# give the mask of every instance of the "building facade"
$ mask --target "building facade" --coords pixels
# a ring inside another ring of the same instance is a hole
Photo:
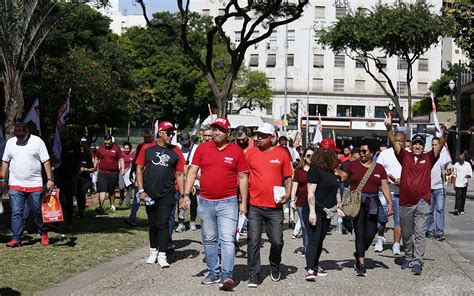
[[[274,94],[272,109],[247,112],[256,114],[271,113],[279,125],[286,111],[289,121],[288,130],[302,129],[305,134],[307,114],[310,119],[310,124],[315,124],[318,114],[322,117],[324,132],[335,130],[337,138],[344,137],[384,135],[383,117],[392,101],[383,92],[381,87],[366,73],[362,65],[343,54],[338,54],[322,47],[318,42],[319,31],[337,22],[338,18],[358,9],[369,10],[379,3],[391,3],[395,1],[367,0],[321,0],[311,0],[300,19],[286,26],[282,26],[273,31],[271,36],[247,51],[244,64],[251,69],[262,71],[269,77]],[[442,53],[440,44],[433,47],[414,64],[411,87],[414,98],[413,103],[427,94],[431,83],[441,76],[441,67]],[[386,61],[386,71],[399,91],[404,117],[408,116],[407,87],[405,80],[406,64],[397,57],[385,57],[379,52],[379,57]],[[191,9],[203,15],[216,16],[222,13],[226,0],[202,0],[191,2]],[[239,44],[243,21],[232,17],[225,25],[225,32],[235,44]],[[442,0],[430,0],[434,11],[440,11]],[[265,28],[257,28],[254,35],[264,33]]]
[[[120,35],[124,33],[127,29],[136,26],[141,27],[145,27],[146,23],[145,19],[142,14],[129,14],[127,9],[120,9],[120,0],[110,0],[107,6],[98,10],[102,14],[110,18],[111,20],[110,29],[116,34]]]

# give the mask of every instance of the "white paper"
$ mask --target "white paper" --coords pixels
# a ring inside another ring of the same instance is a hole
[[[236,234],[236,240],[238,241],[240,237],[240,234],[244,224],[247,219],[245,215],[241,214],[240,213],[239,217],[237,229]]]
[[[279,186],[274,186],[273,189],[275,203],[279,204],[282,200],[283,197],[286,193],[285,187]]]
[[[133,183],[130,180],[130,173],[131,169],[129,168],[128,168],[125,173],[123,177],[124,179],[124,183],[126,188],[127,187],[129,186]]]

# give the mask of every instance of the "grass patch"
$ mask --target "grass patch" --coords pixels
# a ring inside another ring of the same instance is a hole
[[[61,226],[58,231],[49,231],[51,245],[46,247],[41,246],[39,242],[39,235],[25,233],[25,245],[19,248],[11,249],[6,247],[5,243],[11,239],[11,234],[4,225],[10,225],[10,213],[0,216],[0,269],[0,295],[14,292],[29,295],[65,280],[92,267],[96,266],[115,257],[123,255],[138,247],[146,245],[148,241],[148,235],[145,209],[141,204],[138,214],[138,227],[130,227],[124,224],[124,219],[131,213],[129,208],[118,208],[114,214],[108,211],[108,215],[95,217],[93,206],[86,209],[86,216],[81,219],[74,217],[72,230],[67,231]],[[65,233],[65,238],[61,238],[61,233]],[[10,207],[4,202],[7,211]]]

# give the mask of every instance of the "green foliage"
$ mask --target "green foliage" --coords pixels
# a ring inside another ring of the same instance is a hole
[[[239,75],[236,81],[234,88],[234,94],[237,98],[237,102],[239,105],[239,111],[244,109],[248,109],[253,110],[257,108],[268,108],[271,104],[271,98],[273,93],[269,85],[269,80],[265,73],[258,71],[253,71],[245,68],[240,70]]]
[[[445,9],[445,13],[453,16],[456,22],[456,29],[454,35],[453,35],[456,41],[456,43],[461,49],[470,53],[472,58],[474,55],[474,51],[473,47],[474,41],[474,3],[469,0],[459,0],[454,3],[452,8]]]

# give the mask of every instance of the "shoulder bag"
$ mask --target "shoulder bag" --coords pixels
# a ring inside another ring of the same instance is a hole
[[[361,204],[361,200],[362,190],[373,171],[376,165],[376,162],[373,162],[364,175],[358,186],[356,190],[352,190],[348,189],[344,194],[342,200],[341,208],[346,218],[355,219],[358,215],[360,210]]]

